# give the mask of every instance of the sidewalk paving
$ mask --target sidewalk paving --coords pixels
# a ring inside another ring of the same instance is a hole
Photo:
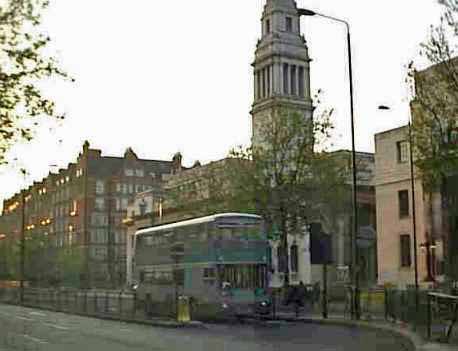
[[[450,339],[449,343],[441,343],[435,340],[428,340],[423,336],[427,333],[425,327],[420,334],[418,330],[415,332],[412,327],[400,321],[394,322],[390,322],[385,320],[384,316],[380,315],[363,315],[360,321],[351,320],[349,316],[342,313],[328,313],[328,319],[324,319],[321,314],[314,312],[311,313],[302,311],[298,317],[292,312],[281,311],[276,313],[276,320],[272,319],[271,316],[258,316],[256,320],[266,322],[277,321],[294,322],[327,324],[331,325],[356,326],[367,328],[373,328],[381,330],[390,331],[405,337],[411,341],[417,351],[458,351],[458,326],[456,326]],[[436,325],[432,328],[435,332],[443,331],[443,326]]]

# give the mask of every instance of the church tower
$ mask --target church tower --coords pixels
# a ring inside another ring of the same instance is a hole
[[[305,39],[301,34],[299,17],[295,0],[267,0],[261,20],[262,26],[262,37],[258,42],[255,54],[255,60],[252,65],[254,69],[254,101],[251,112],[252,118],[253,137],[252,142],[254,146],[263,139],[260,134],[261,126],[274,115],[274,111],[279,108],[291,109],[302,113],[305,120],[312,118],[313,110],[310,88],[310,60]]]

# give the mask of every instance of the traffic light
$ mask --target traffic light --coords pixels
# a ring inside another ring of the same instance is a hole
[[[331,236],[323,232],[321,223],[312,223],[309,225],[310,237],[310,242],[311,264],[319,265],[324,264],[328,264],[332,263],[332,243]]]

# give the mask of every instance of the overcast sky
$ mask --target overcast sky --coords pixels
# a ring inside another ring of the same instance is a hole
[[[185,166],[197,160],[204,162],[223,158],[232,146],[249,143],[251,134],[251,120],[249,112],[253,96],[252,62],[256,43],[261,31],[260,20],[265,0],[128,0],[51,0],[51,6],[44,20],[44,27],[53,40],[52,47],[64,68],[76,79],[75,83],[47,84],[47,92],[56,99],[68,116],[62,126],[45,125],[33,143],[15,148],[9,158],[20,157],[12,166],[0,169],[0,199],[12,195],[24,185],[24,181],[13,168],[25,166],[30,172],[26,183],[42,179],[54,165],[63,166],[75,160],[85,139],[89,140],[92,147],[102,149],[103,154],[121,156],[130,145],[141,158],[170,160],[175,151],[183,152]],[[430,24],[437,23],[440,12],[435,0],[298,0],[298,6],[349,20],[351,26],[353,43],[356,115],[356,141],[358,150],[373,152],[373,134],[404,124],[408,117],[405,80],[406,64],[417,55],[419,43],[426,38]],[[337,127],[334,143],[336,148],[350,148],[347,61],[344,26],[319,18],[302,18],[302,30],[307,40],[312,60],[311,73],[312,88],[325,90],[325,104],[336,109],[334,120]],[[379,104],[391,105],[392,112],[376,111]]]

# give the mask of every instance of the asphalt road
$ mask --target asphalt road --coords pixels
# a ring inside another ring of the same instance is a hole
[[[302,351],[306,350],[319,351],[349,350],[354,351],[405,351],[401,339],[388,333],[355,328],[306,324],[274,323],[266,325],[206,325],[202,328],[189,328],[171,329],[103,320],[6,305],[0,305],[0,351],[19,350],[44,351],[125,351],[129,350],[168,351],[182,350],[191,351],[205,350],[226,351],[234,350],[241,351]]]

